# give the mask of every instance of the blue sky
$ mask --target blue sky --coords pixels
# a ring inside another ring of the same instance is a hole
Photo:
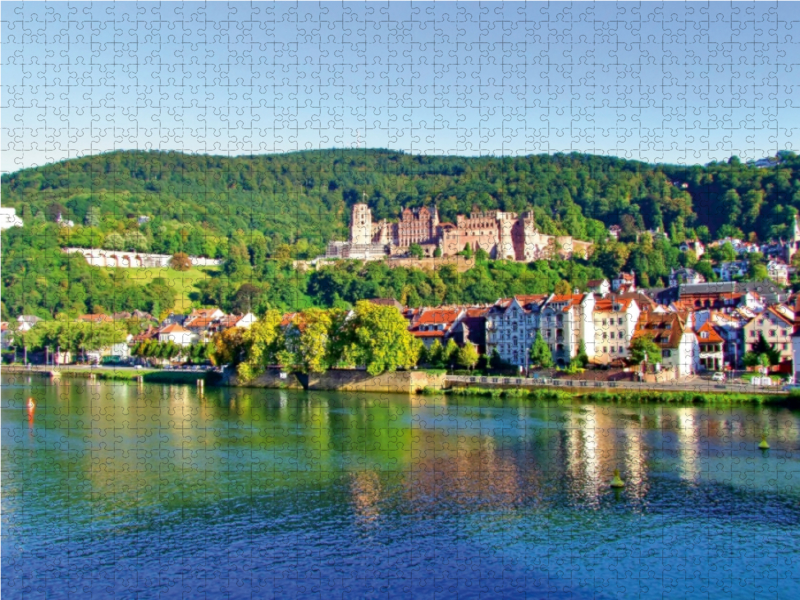
[[[386,147],[418,154],[509,155],[579,151],[657,162],[696,164],[729,157],[756,158],[799,147],[800,11],[796,3],[426,3],[2,3],[2,172],[113,149],[154,148],[221,154],[271,153],[316,148]]]

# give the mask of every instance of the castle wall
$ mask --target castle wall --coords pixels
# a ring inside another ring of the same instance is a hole
[[[405,208],[398,223],[390,223],[385,220],[375,224],[371,220],[371,212],[366,204],[355,204],[352,210],[350,243],[329,251],[329,256],[368,258],[377,254],[403,255],[413,243],[424,247],[427,256],[438,246],[444,256],[456,256],[468,245],[475,251],[480,248],[487,252],[491,258],[507,259],[527,262],[558,257],[567,259],[573,256],[587,257],[593,243],[573,239],[569,236],[549,236],[538,231],[532,213],[526,213],[519,217],[515,213],[498,211],[472,213],[469,217],[458,214],[455,226],[450,225],[439,227],[438,210],[424,207],[415,211]]]

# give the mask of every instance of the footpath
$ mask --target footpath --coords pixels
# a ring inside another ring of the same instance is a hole
[[[698,378],[662,383],[645,383],[626,381],[607,381],[572,379],[512,377],[500,376],[479,376],[447,375],[445,379],[449,386],[482,386],[492,387],[581,389],[586,388],[596,390],[606,389],[638,391],[674,392],[680,391],[718,393],[759,394],[789,395],[778,386],[758,386],[741,383],[718,383]]]

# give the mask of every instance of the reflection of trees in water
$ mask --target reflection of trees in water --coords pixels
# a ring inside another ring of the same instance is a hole
[[[87,501],[99,512],[133,506],[171,509],[251,498],[281,490],[331,489],[345,478],[348,496],[358,517],[370,523],[379,515],[383,501],[403,499],[413,507],[440,501],[462,507],[504,507],[550,501],[566,493],[573,502],[594,502],[606,492],[613,468],[621,467],[628,497],[643,497],[648,489],[648,468],[681,470],[686,475],[708,472],[712,461],[731,473],[734,449],[757,443],[764,428],[770,431],[770,440],[789,442],[798,440],[798,416],[787,410],[740,408],[585,405],[540,408],[524,401],[495,403],[486,399],[448,401],[427,405],[400,395],[301,393],[288,391],[207,388],[201,397],[194,386],[113,384],[66,380],[35,392],[37,403],[34,434],[36,445],[27,458],[20,451],[7,454],[11,472],[43,472],[55,500],[74,506]],[[43,461],[50,465],[43,471],[35,465]]]

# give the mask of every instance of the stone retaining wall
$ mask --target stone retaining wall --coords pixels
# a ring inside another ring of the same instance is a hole
[[[322,374],[306,374],[287,373],[282,377],[279,369],[270,369],[263,375],[245,384],[239,381],[238,376],[231,376],[228,385],[235,386],[291,389],[368,392],[414,393],[426,387],[442,389],[445,385],[445,375],[428,373],[423,371],[401,371],[372,376],[362,370],[332,370]]]

